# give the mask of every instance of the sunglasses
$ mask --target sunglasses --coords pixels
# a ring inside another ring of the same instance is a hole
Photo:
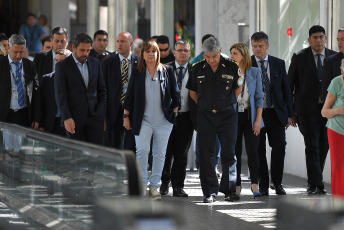
[[[169,47],[165,49],[158,49],[161,51],[159,52],[164,51],[168,51],[169,49]]]

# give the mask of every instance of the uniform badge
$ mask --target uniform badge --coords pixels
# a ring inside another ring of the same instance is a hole
[[[244,79],[244,78],[240,76],[241,77],[239,77],[237,82],[239,87],[241,87],[243,85]]]
[[[242,76],[242,73],[240,68],[238,68],[238,75],[241,76]]]

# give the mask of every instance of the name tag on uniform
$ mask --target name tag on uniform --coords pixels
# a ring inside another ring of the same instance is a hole
[[[15,99],[18,99],[18,91],[16,90],[12,90],[12,94],[13,94]]]
[[[222,78],[224,79],[228,79],[233,80],[233,76],[229,75],[224,75],[223,73]]]
[[[205,76],[197,76],[198,79],[203,78],[205,78]]]
[[[243,104],[239,104],[238,107],[238,112],[244,112],[244,105]]]

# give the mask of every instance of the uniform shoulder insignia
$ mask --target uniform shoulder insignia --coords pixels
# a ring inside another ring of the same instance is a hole
[[[232,59],[228,58],[224,58],[225,60],[236,64],[237,66],[238,64],[238,62],[237,62]]]
[[[205,61],[205,59],[203,59],[193,64],[192,66],[194,66],[200,63]]]

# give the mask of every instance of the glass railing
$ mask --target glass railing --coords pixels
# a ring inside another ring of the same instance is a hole
[[[134,154],[128,151],[122,151],[68,139],[56,136],[11,124],[0,123],[0,191],[1,201],[12,210],[16,211],[18,215],[44,229],[92,229],[93,219],[93,207],[97,198],[116,198],[140,195],[140,180]]]

